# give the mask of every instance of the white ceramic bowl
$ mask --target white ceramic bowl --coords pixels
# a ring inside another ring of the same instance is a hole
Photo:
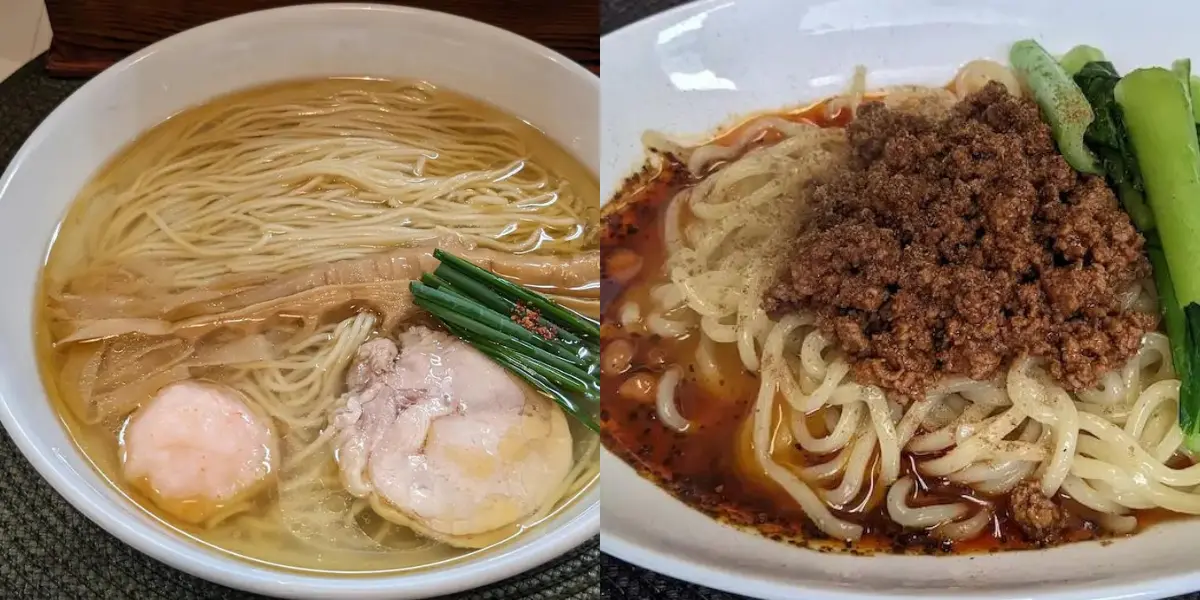
[[[140,133],[178,111],[223,93],[280,80],[336,75],[420,78],[483,99],[541,128],[595,172],[598,168],[599,79],[563,56],[516,35],[474,21],[424,10],[367,5],[309,5],[243,15],[191,30],[154,45],[112,67],[82,87],[48,117],[19,151],[0,181],[0,317],[0,420],[23,453],[59,493],[100,526],[143,552],[191,574],[234,587],[277,596],[345,599],[429,597],[481,586],[530,569],[581,544],[599,531],[598,493],[592,493],[546,525],[482,559],[403,576],[319,578],[258,567],[206,549],[172,534],[108,486],[81,457],[49,406],[37,374],[32,336],[35,287],[43,257],[59,220],[71,200],[98,167]]]
[[[1082,42],[1101,47],[1122,71],[1188,56],[1200,59],[1200,45],[1193,29],[1200,20],[1200,5],[1193,2],[994,0],[707,0],[666,12],[603,37],[601,47],[605,76],[602,82],[602,197],[607,198],[643,158],[639,136],[648,128],[679,134],[703,134],[738,114],[799,104],[843,90],[856,64],[867,65],[870,85],[909,83],[945,84],[963,62],[984,56],[1005,61],[1009,44],[1032,36],[1056,53]],[[618,459],[606,453],[602,457],[602,550],[635,564],[704,585],[758,597],[819,599],[917,598],[1098,600],[1166,597],[1200,589],[1200,518],[1170,523],[1106,546],[1092,542],[1047,550],[964,557],[859,557],[821,554],[776,543],[717,524],[643,480]]]

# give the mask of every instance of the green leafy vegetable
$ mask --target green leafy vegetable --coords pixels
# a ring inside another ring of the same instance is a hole
[[[1172,273],[1183,273],[1191,289],[1191,271],[1172,270],[1170,262],[1181,263],[1179,252],[1192,252],[1177,241],[1180,231],[1200,225],[1200,211],[1196,210],[1195,184],[1200,163],[1194,135],[1200,130],[1200,110],[1194,102],[1200,81],[1191,75],[1190,59],[1175,60],[1170,71],[1136,72],[1124,83],[1112,64],[1100,58],[1071,66],[1064,55],[1064,65],[1074,69],[1073,79],[1093,108],[1094,120],[1085,133],[1085,142],[1098,158],[1107,178],[1136,227],[1142,231],[1154,273],[1160,308],[1170,343],[1173,367],[1181,381],[1179,417],[1189,449],[1200,450],[1200,383],[1193,378],[1200,366],[1197,343],[1200,339],[1200,306],[1193,299],[1180,303]],[[1170,230],[1172,260],[1170,260],[1155,219],[1172,219],[1165,229]],[[1101,52],[1069,51],[1073,61],[1085,56],[1102,57]],[[1142,169],[1148,168],[1154,183],[1148,193]],[[1173,128],[1175,135],[1163,136]],[[1136,111],[1127,116],[1125,110]]]
[[[1147,237],[1147,251],[1154,271],[1160,309],[1167,332],[1172,359],[1172,364],[1181,382],[1191,382],[1194,360],[1191,356],[1194,347],[1192,334],[1188,327],[1188,318],[1178,301],[1170,277],[1169,267],[1156,232],[1151,232]],[[1184,405],[1181,401],[1180,406],[1181,424],[1195,418],[1195,411],[1190,408],[1186,411],[1189,416],[1185,417]],[[1181,400],[1184,396],[1184,388],[1181,384]],[[1189,384],[1189,390],[1195,387]]]
[[[1085,132],[1085,142],[1098,158],[1110,185],[1116,189],[1120,200],[1137,228],[1145,233],[1154,229],[1153,214],[1144,199],[1144,190],[1135,155],[1129,143],[1120,109],[1115,100],[1113,90],[1121,78],[1109,61],[1095,61],[1082,66],[1076,74],[1074,80],[1092,107],[1094,114],[1094,120]]]
[[[1084,94],[1056,60],[1033,40],[1023,40],[1014,44],[1010,51],[1010,62],[1017,75],[1031,92],[1041,111],[1050,126],[1059,150],[1070,165],[1078,171],[1095,174],[1102,174],[1101,166],[1084,141],[1085,132],[1094,119],[1092,108]]]
[[[513,283],[456,256],[437,249],[434,256],[442,262],[437,269],[410,284],[416,303],[442,322],[452,333],[554,400],[569,414],[594,431],[599,431],[595,416],[599,406],[598,349],[599,329],[594,320],[566,308],[537,293]]]
[[[1098,62],[1106,60],[1102,51],[1094,47],[1086,45],[1078,45],[1068,51],[1059,61],[1063,69],[1068,75],[1073,77],[1087,64],[1093,62]]]
[[[1181,380],[1180,399],[1180,423],[1189,450],[1200,451],[1200,384],[1194,376],[1200,366],[1200,269],[1196,269],[1194,261],[1200,254],[1200,152],[1190,88],[1190,64],[1177,60],[1173,70],[1154,68],[1134,70],[1114,87],[1114,98],[1121,108],[1125,126],[1140,170],[1146,197],[1155,219],[1156,229],[1147,236],[1148,249],[1153,266],[1165,323],[1171,343],[1173,363]]]
[[[1196,119],[1196,107],[1193,101],[1194,95],[1192,91],[1191,80],[1191,62],[1188,58],[1173,60],[1171,70],[1177,76],[1182,86],[1189,105],[1192,109],[1193,123]]]
[[[1200,95],[1200,76],[1192,75],[1189,80],[1189,88],[1190,94],[1193,99]],[[1193,120],[1200,126],[1200,104],[1193,103]]]

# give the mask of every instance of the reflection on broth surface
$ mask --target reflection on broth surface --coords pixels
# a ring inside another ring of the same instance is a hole
[[[585,492],[598,477],[597,436],[565,415],[558,405],[449,334],[416,304],[408,285],[436,267],[433,250],[441,248],[586,314],[598,315],[597,184],[585,168],[533,127],[485,105],[423,82],[328,79],[275,85],[234,94],[182,112],[154,128],[117,155],[85,188],[65,216],[44,269],[38,340],[42,376],[55,407],[85,457],[131,500],[183,535],[250,560],[293,569],[351,573],[423,569],[484,551],[535,526]]]

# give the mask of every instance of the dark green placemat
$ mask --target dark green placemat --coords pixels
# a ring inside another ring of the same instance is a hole
[[[750,600],[745,597],[718,591],[686,583],[633,565],[604,554],[600,561],[602,585],[607,598],[622,600],[660,599],[665,600]],[[685,4],[690,0],[601,0],[601,33],[606,34],[646,17],[679,5]],[[1200,600],[1200,592],[1177,597],[1170,600]],[[610,70],[605,76],[620,76]]]
[[[213,600],[261,598],[188,576],[138,552],[114,538],[71,507],[45,483],[4,432],[0,434],[0,600]],[[598,542],[594,539],[565,556],[542,567],[487,588],[450,597],[454,600],[596,600],[601,598],[598,569]],[[38,58],[0,83],[0,173],[4,170],[19,147],[40,122],[83,82],[50,79],[42,73],[43,58]]]

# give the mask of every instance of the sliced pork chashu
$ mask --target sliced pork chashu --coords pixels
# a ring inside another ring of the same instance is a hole
[[[482,547],[508,537],[518,530],[521,520],[540,509],[562,485],[572,465],[572,440],[565,417],[557,405],[529,390],[481,353],[447,334],[415,326],[399,335],[399,346],[387,339],[372,340],[361,346],[347,376],[348,392],[333,420],[338,461],[346,488],[355,496],[369,498],[378,514],[431,538],[459,547]]]

